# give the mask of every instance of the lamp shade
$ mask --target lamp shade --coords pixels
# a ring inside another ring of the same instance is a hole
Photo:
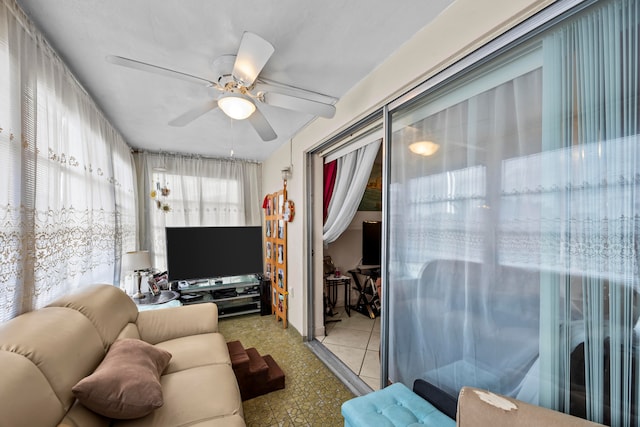
[[[227,115],[232,118],[238,120],[242,120],[248,118],[254,112],[256,108],[253,102],[239,95],[231,94],[218,99],[218,107]]]
[[[123,270],[128,272],[129,271],[136,271],[147,270],[151,268],[151,263],[149,253],[148,251],[132,251],[124,254],[123,259]]]

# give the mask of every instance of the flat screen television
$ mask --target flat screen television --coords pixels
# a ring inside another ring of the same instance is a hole
[[[166,243],[169,281],[185,280],[190,281],[200,279],[263,273],[263,253],[262,226],[229,226],[227,227],[166,227]]]
[[[380,221],[363,221],[362,238],[362,258],[361,265],[381,265],[381,228],[382,222]]]

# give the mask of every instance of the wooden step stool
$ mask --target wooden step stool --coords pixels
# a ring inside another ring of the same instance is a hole
[[[227,343],[232,364],[233,369],[237,379],[243,401],[268,393],[275,390],[283,389],[285,386],[285,374],[270,355],[261,356],[255,348],[251,348],[245,349],[239,341],[232,341]]]

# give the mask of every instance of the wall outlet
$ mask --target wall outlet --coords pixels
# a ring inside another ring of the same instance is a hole
[[[289,291],[289,295],[292,300],[294,297],[294,288],[291,288]]]

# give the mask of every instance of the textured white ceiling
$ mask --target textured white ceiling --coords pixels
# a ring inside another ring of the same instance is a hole
[[[261,109],[279,137],[275,141],[263,142],[247,121],[232,121],[219,110],[210,111],[185,127],[171,127],[167,123],[190,109],[207,101],[212,96],[205,87],[193,83],[114,65],[105,60],[106,55],[119,55],[213,80],[215,76],[210,66],[213,59],[225,54],[236,54],[244,30],[254,32],[274,45],[275,52],[261,73],[262,77],[339,98],[392,54],[396,49],[439,14],[452,0],[403,0],[399,1],[343,0],[316,1],[306,0],[123,0],[17,0],[20,5],[36,24],[131,146],[143,150],[187,153],[227,158],[233,148],[235,157],[263,161],[310,121],[324,119],[267,105]]]

